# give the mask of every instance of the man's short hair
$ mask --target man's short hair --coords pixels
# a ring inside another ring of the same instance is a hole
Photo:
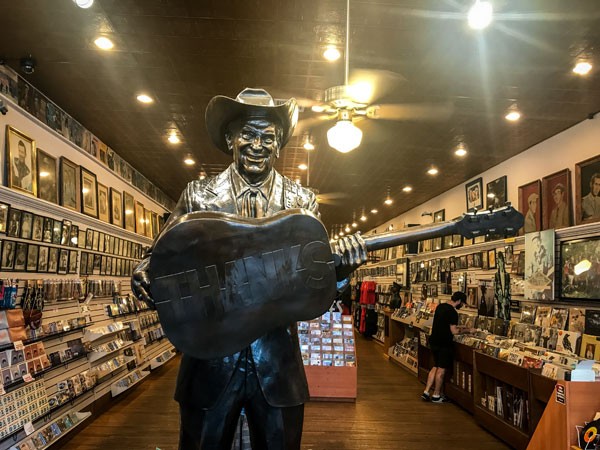
[[[552,191],[553,192],[560,190],[563,194],[566,191],[565,186],[561,183],[557,183]]]
[[[465,303],[467,299],[467,297],[465,293],[460,291],[457,291],[453,293],[451,299],[454,302],[459,301],[463,303]]]
[[[527,199],[529,206],[533,202],[538,200],[539,196],[537,193],[533,193],[528,196],[528,201]]]
[[[593,174],[590,179],[590,186],[591,188],[593,184],[595,179],[598,178],[600,178],[600,173],[597,172]]]

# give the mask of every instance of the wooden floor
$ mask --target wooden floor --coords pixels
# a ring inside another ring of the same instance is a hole
[[[374,342],[357,338],[358,362],[358,399],[356,403],[313,402],[306,405],[302,450],[352,450],[359,449],[382,450],[419,449],[481,449],[492,450],[508,448],[474,422],[473,417],[454,404],[436,404],[421,402],[420,397],[423,387],[415,377],[385,359],[381,347]],[[178,439],[178,406],[172,399],[178,366],[178,357],[160,369],[77,435],[62,448],[68,450],[114,449],[119,450],[176,450]]]

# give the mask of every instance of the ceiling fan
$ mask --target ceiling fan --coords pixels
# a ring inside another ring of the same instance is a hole
[[[360,145],[363,131],[355,125],[364,119],[416,121],[429,120],[439,121],[448,119],[452,114],[454,106],[450,103],[375,103],[407,80],[401,75],[387,70],[356,69],[349,73],[349,54],[350,0],[346,0],[346,24],[344,85],[327,88],[323,94],[323,101],[319,102],[304,98],[297,98],[304,111],[310,111],[317,114],[299,121],[295,134],[300,135],[309,133],[309,129],[325,121],[336,121],[335,125],[328,130],[327,137],[330,146],[343,153],[351,151]]]

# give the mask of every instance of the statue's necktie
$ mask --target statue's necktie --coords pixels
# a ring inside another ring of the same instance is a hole
[[[243,212],[244,216],[248,217],[252,217],[261,218],[264,216],[263,205],[263,199],[261,194],[259,190],[255,189],[248,189],[244,194],[242,203],[243,207]]]

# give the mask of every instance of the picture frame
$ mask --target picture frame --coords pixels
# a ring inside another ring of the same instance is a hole
[[[92,248],[93,242],[93,229],[89,228],[86,231],[85,248],[89,250],[93,249]]]
[[[596,281],[597,275],[591,265],[586,269],[585,263],[581,264],[584,261],[594,261],[600,250],[600,236],[595,236],[589,238],[561,241],[560,244],[560,269],[558,272],[561,278],[560,284],[559,295],[561,299],[576,300],[588,300],[600,298],[600,287]],[[579,267],[576,275],[575,271],[575,266]]]
[[[68,268],[68,262],[69,250],[65,249],[60,249],[59,256],[57,273],[60,274],[67,274]]]
[[[125,191],[123,191],[123,198],[124,226],[126,230],[134,232],[136,231],[135,203],[134,198],[132,195]]]
[[[52,221],[54,222],[53,223],[52,244],[59,245],[61,244],[62,236],[62,221],[56,219]]]
[[[15,246],[14,261],[14,267],[13,267],[15,271],[25,271],[27,262],[27,243],[21,242],[17,242]]]
[[[57,170],[57,159],[41,149],[37,149],[37,197],[55,204],[58,204],[58,193]]]
[[[64,157],[60,157],[59,174],[59,183],[60,205],[66,208],[79,212],[81,208],[80,183],[80,174],[79,176],[80,167],[71,161]]]
[[[81,204],[81,212],[91,217],[98,218],[98,203],[97,180],[96,175],[80,165]]]
[[[58,267],[59,253],[59,249],[56,247],[52,247],[49,249],[48,256],[48,268],[47,272],[50,273],[57,273]]]
[[[8,170],[7,183],[9,188],[35,196],[37,196],[36,144],[35,140],[10,125],[6,125],[6,166]]]
[[[48,217],[44,217],[43,220],[43,232],[42,241],[46,243],[52,243],[52,237],[54,224],[54,220],[52,218]]]
[[[575,165],[575,224],[591,223],[600,221],[600,155],[594,157],[580,162]]]
[[[148,238],[153,238],[152,229],[152,224],[151,226],[152,220],[152,213],[149,209],[144,209],[144,216],[145,232],[145,236],[150,237]]]
[[[49,247],[47,246],[41,246],[40,245],[38,254],[37,271],[43,273],[47,272],[48,270]]]
[[[8,214],[8,219],[6,235],[9,237],[19,237],[20,233],[22,210],[10,207]]]
[[[138,201],[135,201],[135,217],[136,221],[135,232],[141,235],[145,235],[145,224],[144,207],[142,203]]]
[[[97,184],[98,198],[98,219],[99,219],[110,224],[109,194],[108,187],[98,182]]]
[[[158,214],[153,211],[152,212],[152,233],[153,237],[154,237],[158,236],[159,232]],[[439,238],[440,240],[440,244],[441,242],[441,238]]]
[[[43,237],[43,217],[35,214],[33,215],[32,232],[31,239],[35,241],[41,242]]]
[[[86,247],[86,230],[80,228],[78,232],[78,248],[83,249],[87,248]]]
[[[92,249],[93,251],[97,251],[99,250],[99,246],[100,232],[97,230],[93,230]]]
[[[542,207],[543,225],[543,229],[557,229],[567,227],[572,225],[572,202],[570,169],[564,169],[547,176],[542,179],[542,199],[543,203]]]
[[[15,254],[16,242],[12,241],[8,241],[4,240],[2,244],[0,260],[0,269],[5,270],[13,270],[14,266],[14,259]]]
[[[491,249],[487,251],[488,256],[487,260],[488,264],[488,269],[495,269],[496,267],[496,249]]]
[[[441,209],[433,213],[433,219],[434,223],[439,223],[444,221],[445,219],[445,209]],[[439,237],[437,238],[432,239],[432,250],[435,251],[439,251],[443,249],[443,237]]]
[[[29,244],[27,250],[27,259],[26,272],[37,272],[38,268],[39,246],[35,244]]]
[[[120,227],[123,228],[123,197],[122,193],[110,187],[110,217],[111,223]]]
[[[10,207],[9,203],[0,202],[0,234],[6,234],[8,225],[8,215]]]
[[[88,252],[81,252],[80,265],[79,274],[82,275],[87,275]]]
[[[525,244],[524,293],[525,299],[531,300],[548,301],[554,300],[555,255],[555,232],[551,229],[545,231],[529,233],[525,233]]]
[[[522,213],[525,218],[525,222],[521,233],[528,233],[542,230],[543,223],[542,218],[542,184],[539,179],[518,187],[518,210]]]
[[[20,238],[30,240],[32,237],[33,217],[33,213],[26,211],[22,211],[21,218],[20,232],[19,236]]]
[[[75,250],[70,250],[69,253],[69,258],[67,274],[76,274],[77,272],[77,253],[79,253]]]
[[[507,175],[498,178],[486,184],[486,209],[497,208],[505,205],[507,201]]]
[[[465,184],[466,201],[467,211],[471,211],[475,209],[483,209],[483,187],[482,178],[480,177]]]
[[[69,246],[74,247],[78,247],[79,230],[78,226],[73,224],[71,227],[69,241]]]
[[[60,245],[67,246],[69,245],[69,241],[71,232],[72,222],[69,220],[65,219],[62,221],[62,225],[61,236]]]

